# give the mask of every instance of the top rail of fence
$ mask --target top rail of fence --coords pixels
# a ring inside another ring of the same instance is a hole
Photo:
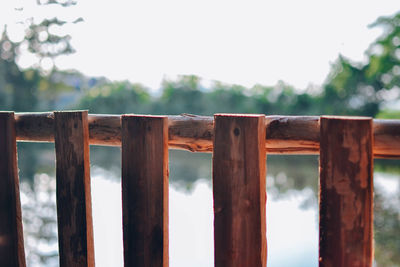
[[[268,154],[318,154],[320,137],[319,116],[266,116],[266,150]],[[196,152],[212,152],[214,131],[213,127],[214,121],[213,117],[188,114],[183,114],[178,116],[168,116],[169,139],[168,144],[170,149],[178,149]],[[54,115],[51,111],[46,113],[15,113],[17,140],[31,142],[54,142]],[[400,158],[400,120],[387,120],[373,119],[374,141],[373,152],[375,158]],[[89,124],[90,145],[121,146],[121,115],[109,115],[89,114],[88,120]]]

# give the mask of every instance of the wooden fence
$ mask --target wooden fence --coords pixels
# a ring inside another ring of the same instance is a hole
[[[55,142],[56,159],[57,205],[60,266],[94,266],[94,251],[91,206],[89,145],[101,145],[122,146],[122,193],[124,260],[125,266],[168,266],[168,148],[213,153],[214,241],[215,266],[266,266],[267,252],[266,221],[266,154],[320,154],[319,231],[319,266],[373,266],[373,158],[400,158],[400,120],[375,120],[364,117],[303,117],[230,114],[216,114],[214,118],[184,114],[180,116],[106,115],[88,115],[87,111],[71,111],[67,112],[16,114],[9,112],[0,112],[0,266],[25,266],[25,262],[19,193],[16,141],[39,142]]]

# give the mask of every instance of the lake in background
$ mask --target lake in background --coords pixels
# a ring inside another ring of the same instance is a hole
[[[318,156],[267,156],[267,222],[268,266],[318,266],[318,203],[317,199],[318,177]],[[170,267],[202,266],[213,266],[213,206],[211,182],[211,154],[192,153],[183,151],[170,151],[169,228],[170,254]],[[28,266],[58,266],[58,256],[54,164],[54,153],[51,145],[24,144],[21,149],[37,150],[36,158],[20,152],[20,166],[23,213],[26,249]],[[92,201],[96,266],[123,266],[122,241],[122,212],[120,174],[120,152],[118,148],[107,148],[93,147],[91,151],[91,167]],[[397,211],[397,225],[399,218],[398,207],[399,185],[398,175],[387,173],[375,172],[375,192],[383,192],[385,197],[379,196],[380,204],[376,206],[387,212]],[[382,262],[378,262],[378,266],[400,266],[389,253],[385,253]],[[30,182],[24,177],[29,171],[35,163],[34,179]],[[399,253],[394,245],[393,254]],[[383,225],[392,218],[383,221]],[[379,209],[376,214],[382,213]]]

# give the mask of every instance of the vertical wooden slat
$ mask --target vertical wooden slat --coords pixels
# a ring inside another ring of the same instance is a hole
[[[321,133],[320,140],[320,217],[319,228],[320,232],[319,245],[319,266],[350,266],[361,267],[372,266],[373,255],[373,160],[372,147],[373,143],[372,126],[372,118],[321,117],[320,124]]]
[[[87,111],[78,111],[74,112],[55,112],[55,144],[56,152],[57,206],[59,246],[60,266],[94,266],[94,250],[91,205],[90,174],[89,149],[88,115]]]
[[[227,267],[232,266],[266,266],[267,249],[266,240],[266,216],[265,212],[266,198],[266,189],[265,178],[266,174],[265,127],[265,115],[239,115],[215,114],[215,130],[213,160],[213,185],[214,207],[214,234],[215,256],[215,266]]]
[[[125,266],[168,266],[169,257],[168,252],[168,121],[167,117],[155,116],[146,116],[124,115],[122,119],[122,190],[124,257]]]
[[[22,223],[18,173],[17,162],[16,135],[15,130],[14,113],[10,112],[0,112],[0,266],[25,266],[25,260]]]

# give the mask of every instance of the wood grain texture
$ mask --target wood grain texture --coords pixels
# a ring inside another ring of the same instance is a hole
[[[26,266],[25,260],[23,234],[19,186],[17,159],[16,138],[14,117],[14,113],[8,112],[0,112],[0,266],[17,266],[21,267]]]
[[[267,247],[266,242],[266,215],[265,211],[266,199],[266,186],[265,182],[266,172],[265,131],[265,115],[240,115],[216,114],[215,119],[215,134],[213,160],[213,185],[214,207],[214,246],[215,266],[221,267],[240,266],[248,266],[257,267],[266,266]]]
[[[319,116],[266,116],[266,150],[268,154],[319,154]],[[168,116],[169,132],[169,148],[174,149],[188,150],[194,152],[212,152],[213,146],[212,141],[214,134],[213,127],[214,121],[212,117],[185,114],[178,116]],[[16,115],[17,141],[41,142],[54,142],[54,117],[52,113],[20,113]],[[374,120],[373,128],[374,128],[375,141],[373,150],[374,157],[383,158],[400,158],[400,120]],[[121,146],[121,116],[117,115],[107,115],[91,114],[89,117],[89,141],[91,145]]]
[[[372,266],[373,258],[373,166],[372,148],[373,144],[372,123],[371,118],[351,118],[321,117],[320,173],[320,218],[319,229],[320,233],[319,244],[319,266],[330,267],[342,266],[363,267]]]
[[[57,201],[58,232],[59,244],[60,266],[94,266],[94,252],[91,201],[90,176],[89,147],[88,116],[87,111],[78,111],[76,112],[54,112],[54,119],[55,142],[56,156],[56,171],[57,187],[56,191]]]
[[[122,188],[123,222],[124,260],[125,266],[162,266],[167,267],[169,259],[168,242],[168,118],[159,116],[146,116],[124,115],[122,119]]]

